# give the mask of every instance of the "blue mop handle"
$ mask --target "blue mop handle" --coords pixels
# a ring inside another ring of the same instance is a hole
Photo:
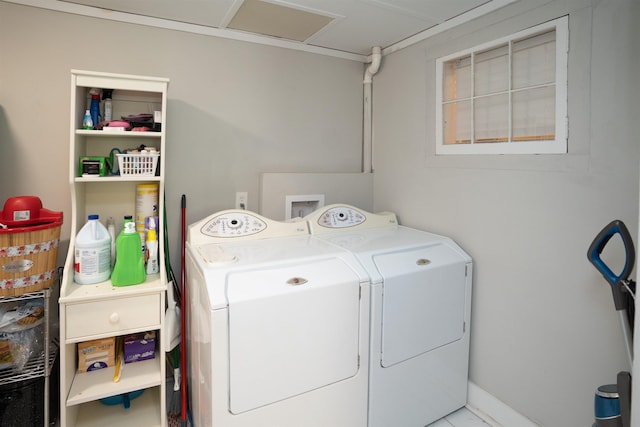
[[[627,228],[623,222],[619,220],[614,220],[605,227],[600,232],[593,241],[588,250],[588,259],[612,286],[618,285],[629,277],[635,262],[635,251],[633,241]],[[624,245],[626,257],[623,270],[617,275],[607,266],[600,256],[604,248],[610,240],[615,234],[619,234]]]

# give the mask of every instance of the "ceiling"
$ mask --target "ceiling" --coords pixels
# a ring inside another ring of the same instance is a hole
[[[369,55],[373,46],[380,46],[384,50],[438,30],[462,23],[515,1],[512,0],[165,0],[4,0],[18,3],[111,19],[126,20],[168,28],[207,33],[223,37],[243,39],[260,43],[286,45],[293,48],[319,50],[327,54],[352,56],[354,60]]]

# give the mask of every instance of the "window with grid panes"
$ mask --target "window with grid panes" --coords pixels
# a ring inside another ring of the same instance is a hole
[[[511,36],[437,59],[436,154],[535,154],[567,152],[567,84],[568,18],[564,17],[525,30]]]

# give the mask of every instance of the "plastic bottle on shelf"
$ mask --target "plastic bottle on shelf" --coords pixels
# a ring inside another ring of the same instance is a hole
[[[88,215],[88,221],[81,229],[76,236],[75,243],[74,276],[74,281],[79,284],[83,285],[99,283],[109,279],[111,272],[111,238],[105,226],[100,223],[98,215]]]
[[[134,285],[142,283],[146,280],[146,275],[143,254],[141,250],[141,240],[131,216],[125,216],[122,230],[116,238],[116,259],[111,278],[113,286],[123,286]]]
[[[93,128],[93,121],[91,117],[90,112],[89,110],[86,110],[84,115],[83,122],[83,129],[88,130],[92,130]]]
[[[155,219],[154,217],[149,217],[149,229],[147,233],[146,246],[147,253],[146,266],[146,274],[156,274],[159,272],[158,257],[158,244],[156,228]]]
[[[136,229],[140,235],[142,245],[141,250],[146,253],[146,219],[149,217],[157,217],[158,213],[159,199],[159,183],[144,183],[136,185],[135,219]]]
[[[112,120],[112,89],[103,89],[103,94],[102,98],[103,100],[104,112],[103,119],[108,122]]]
[[[100,122],[100,94],[98,89],[94,88],[90,90],[91,97],[90,112],[91,118],[93,122],[93,127],[97,126]]]

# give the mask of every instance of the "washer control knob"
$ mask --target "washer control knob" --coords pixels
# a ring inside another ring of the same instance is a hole
[[[228,226],[229,228],[234,229],[238,229],[242,227],[243,225],[243,221],[239,219],[235,218],[234,218],[230,220],[229,219]]]

